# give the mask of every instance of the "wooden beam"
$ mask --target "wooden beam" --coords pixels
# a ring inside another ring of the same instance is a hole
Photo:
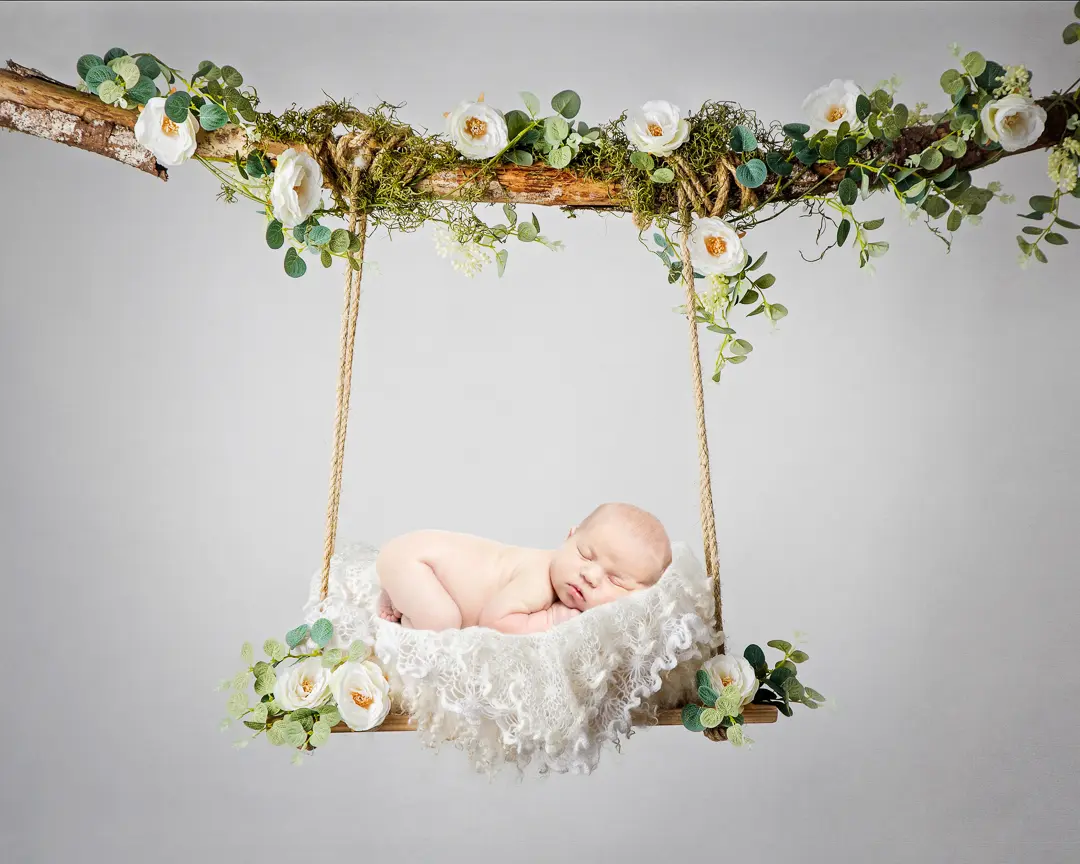
[[[8,61],[9,70],[0,70],[0,126],[106,156],[165,180],[168,172],[134,139],[133,128],[138,114],[104,104],[93,95],[81,93],[32,69]],[[570,170],[560,170],[538,165],[528,166],[500,165],[481,201],[627,210],[626,203],[617,184],[581,176]],[[242,130],[230,125],[211,133],[199,132],[197,153],[207,159],[229,161],[247,146]],[[836,188],[843,176],[842,170],[823,180],[832,167],[818,164],[790,184],[778,201],[795,201],[813,188],[822,195]],[[463,163],[462,168],[434,173],[417,184],[419,190],[443,199],[457,196],[473,170]],[[894,144],[892,160],[898,163],[947,133],[947,126],[908,127]],[[1049,147],[1061,138],[1069,114],[1062,104],[1050,109],[1050,98],[1040,100],[1049,110],[1045,131],[1037,142],[1022,152]],[[986,152],[973,147],[959,161],[946,157],[940,171],[953,164],[970,171],[1014,154],[1002,151]],[[872,160],[883,152],[884,142],[873,142],[864,153],[864,158]],[[268,142],[264,148],[271,156],[282,152],[289,144]],[[738,189],[732,188],[729,208],[739,210]],[[778,179],[770,174],[767,185]]]
[[[764,724],[775,723],[778,718],[778,710],[773,706],[751,704],[744,709],[744,718],[747,724]],[[371,731],[382,732],[416,731],[407,714],[391,713],[385,720],[382,725]],[[681,713],[680,709],[665,709],[657,712],[657,723],[645,722],[634,725],[649,726],[682,726]],[[331,729],[336,733],[345,733],[354,731],[342,722]]]

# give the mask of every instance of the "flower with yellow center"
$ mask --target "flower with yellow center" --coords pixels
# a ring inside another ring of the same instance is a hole
[[[474,102],[465,100],[446,115],[446,124],[447,134],[460,154],[471,159],[488,159],[500,153],[508,145],[508,128],[503,114],[483,101],[482,97]]]
[[[690,242],[690,249],[693,266],[698,272],[708,275],[734,276],[743,270],[748,256],[737,231],[722,218],[714,217],[694,219]]]
[[[689,134],[689,122],[682,117],[679,107],[667,101],[657,100],[647,102],[637,110],[629,113],[624,125],[624,130],[631,144],[638,150],[655,155],[664,156],[670,155],[684,143]]]
[[[735,684],[739,687],[743,706],[749,704],[753,699],[758,689],[759,683],[753,668],[747,660],[743,657],[724,654],[715,656],[711,658],[703,664],[702,668],[709,676],[714,688],[718,693],[728,686]]]
[[[323,667],[320,657],[312,657],[290,666],[282,664],[277,667],[277,677],[273,693],[274,701],[286,711],[291,711],[301,708],[316,708],[326,703],[330,697],[330,670]]]
[[[828,84],[810,93],[803,102],[803,110],[806,115],[806,121],[810,128],[808,135],[812,135],[824,129],[834,133],[843,122],[847,122],[850,129],[855,130],[863,126],[856,113],[856,101],[863,91],[851,80],[834,79]]]
[[[178,124],[165,114],[165,97],[154,97],[143,106],[135,125],[135,136],[139,143],[153,154],[157,161],[165,167],[177,167],[189,159],[195,152],[197,144],[196,137],[198,126],[196,119],[190,112],[184,122]]]
[[[980,118],[985,135],[992,141],[998,142],[1005,151],[1015,151],[1024,149],[1034,144],[1042,134],[1045,127],[1046,111],[1030,97],[1013,93],[988,103],[981,109]]]
[[[331,676],[330,688],[344,722],[355,731],[367,731],[382,723],[390,709],[390,696],[388,680],[376,663],[370,660],[360,662],[350,661],[338,667]]]
[[[277,159],[270,195],[270,203],[275,217],[287,228],[293,228],[308,218],[318,206],[321,200],[323,177],[321,169],[317,161],[307,153],[289,147]]]

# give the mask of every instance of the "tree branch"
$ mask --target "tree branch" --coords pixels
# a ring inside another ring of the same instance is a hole
[[[9,71],[0,70],[0,126],[103,155],[167,181],[167,171],[135,140],[133,130],[138,114],[107,105],[92,95],[81,93],[34,70],[8,61]],[[481,201],[624,210],[629,209],[616,184],[580,176],[571,170],[559,170],[540,165],[527,166],[500,165]],[[244,152],[248,146],[242,129],[230,125],[211,133],[199,130],[197,154],[211,160],[232,161],[236,152]],[[780,202],[798,200],[816,186],[815,194],[829,194],[843,178],[842,170],[825,179],[833,170],[826,164],[819,164],[792,183],[773,201]],[[926,146],[948,133],[947,125],[908,127],[896,141],[890,159],[900,165],[908,155],[921,152]],[[432,174],[417,183],[418,190],[442,199],[458,196],[475,169],[463,164],[461,168]],[[1022,152],[1049,147],[1061,139],[1069,113],[1063,105],[1051,106],[1052,98],[1038,100],[1049,110],[1044,133],[1036,143]],[[970,171],[1015,154],[1004,151],[984,151],[972,146],[960,160],[946,157],[939,171],[953,165]],[[877,140],[860,153],[860,160],[871,161],[881,156],[886,145]],[[290,145],[270,141],[262,148],[271,155],[277,155]],[[732,184],[729,208],[739,210],[739,190]],[[770,174],[763,189],[772,186],[780,177]]]

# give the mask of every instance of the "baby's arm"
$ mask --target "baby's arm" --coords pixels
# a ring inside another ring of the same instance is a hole
[[[550,603],[550,595],[536,584],[519,578],[513,580],[489,600],[480,614],[479,626],[510,634],[527,634],[543,632],[558,624],[569,620],[581,612],[569,608],[560,602]]]

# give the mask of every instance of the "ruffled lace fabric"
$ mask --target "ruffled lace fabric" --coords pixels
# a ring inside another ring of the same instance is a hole
[[[359,543],[341,549],[332,560],[328,598],[319,600],[319,573],[315,574],[304,613],[309,624],[324,616],[334,623],[334,646],[346,647],[357,638],[369,643],[390,679],[394,708],[410,714],[422,743],[433,748],[448,742],[466,752],[476,770],[490,774],[509,764],[523,770],[532,762],[541,772],[588,773],[597,767],[603,746],[630,736],[634,720],[648,722],[658,708],[677,706],[693,693],[695,667],[722,642],[722,635],[714,634],[711,592],[704,569],[686,544],[673,544],[673,561],[656,585],[580,615],[542,634],[511,635],[480,627],[440,632],[410,630],[377,617],[380,588],[375,570],[376,547]]]

